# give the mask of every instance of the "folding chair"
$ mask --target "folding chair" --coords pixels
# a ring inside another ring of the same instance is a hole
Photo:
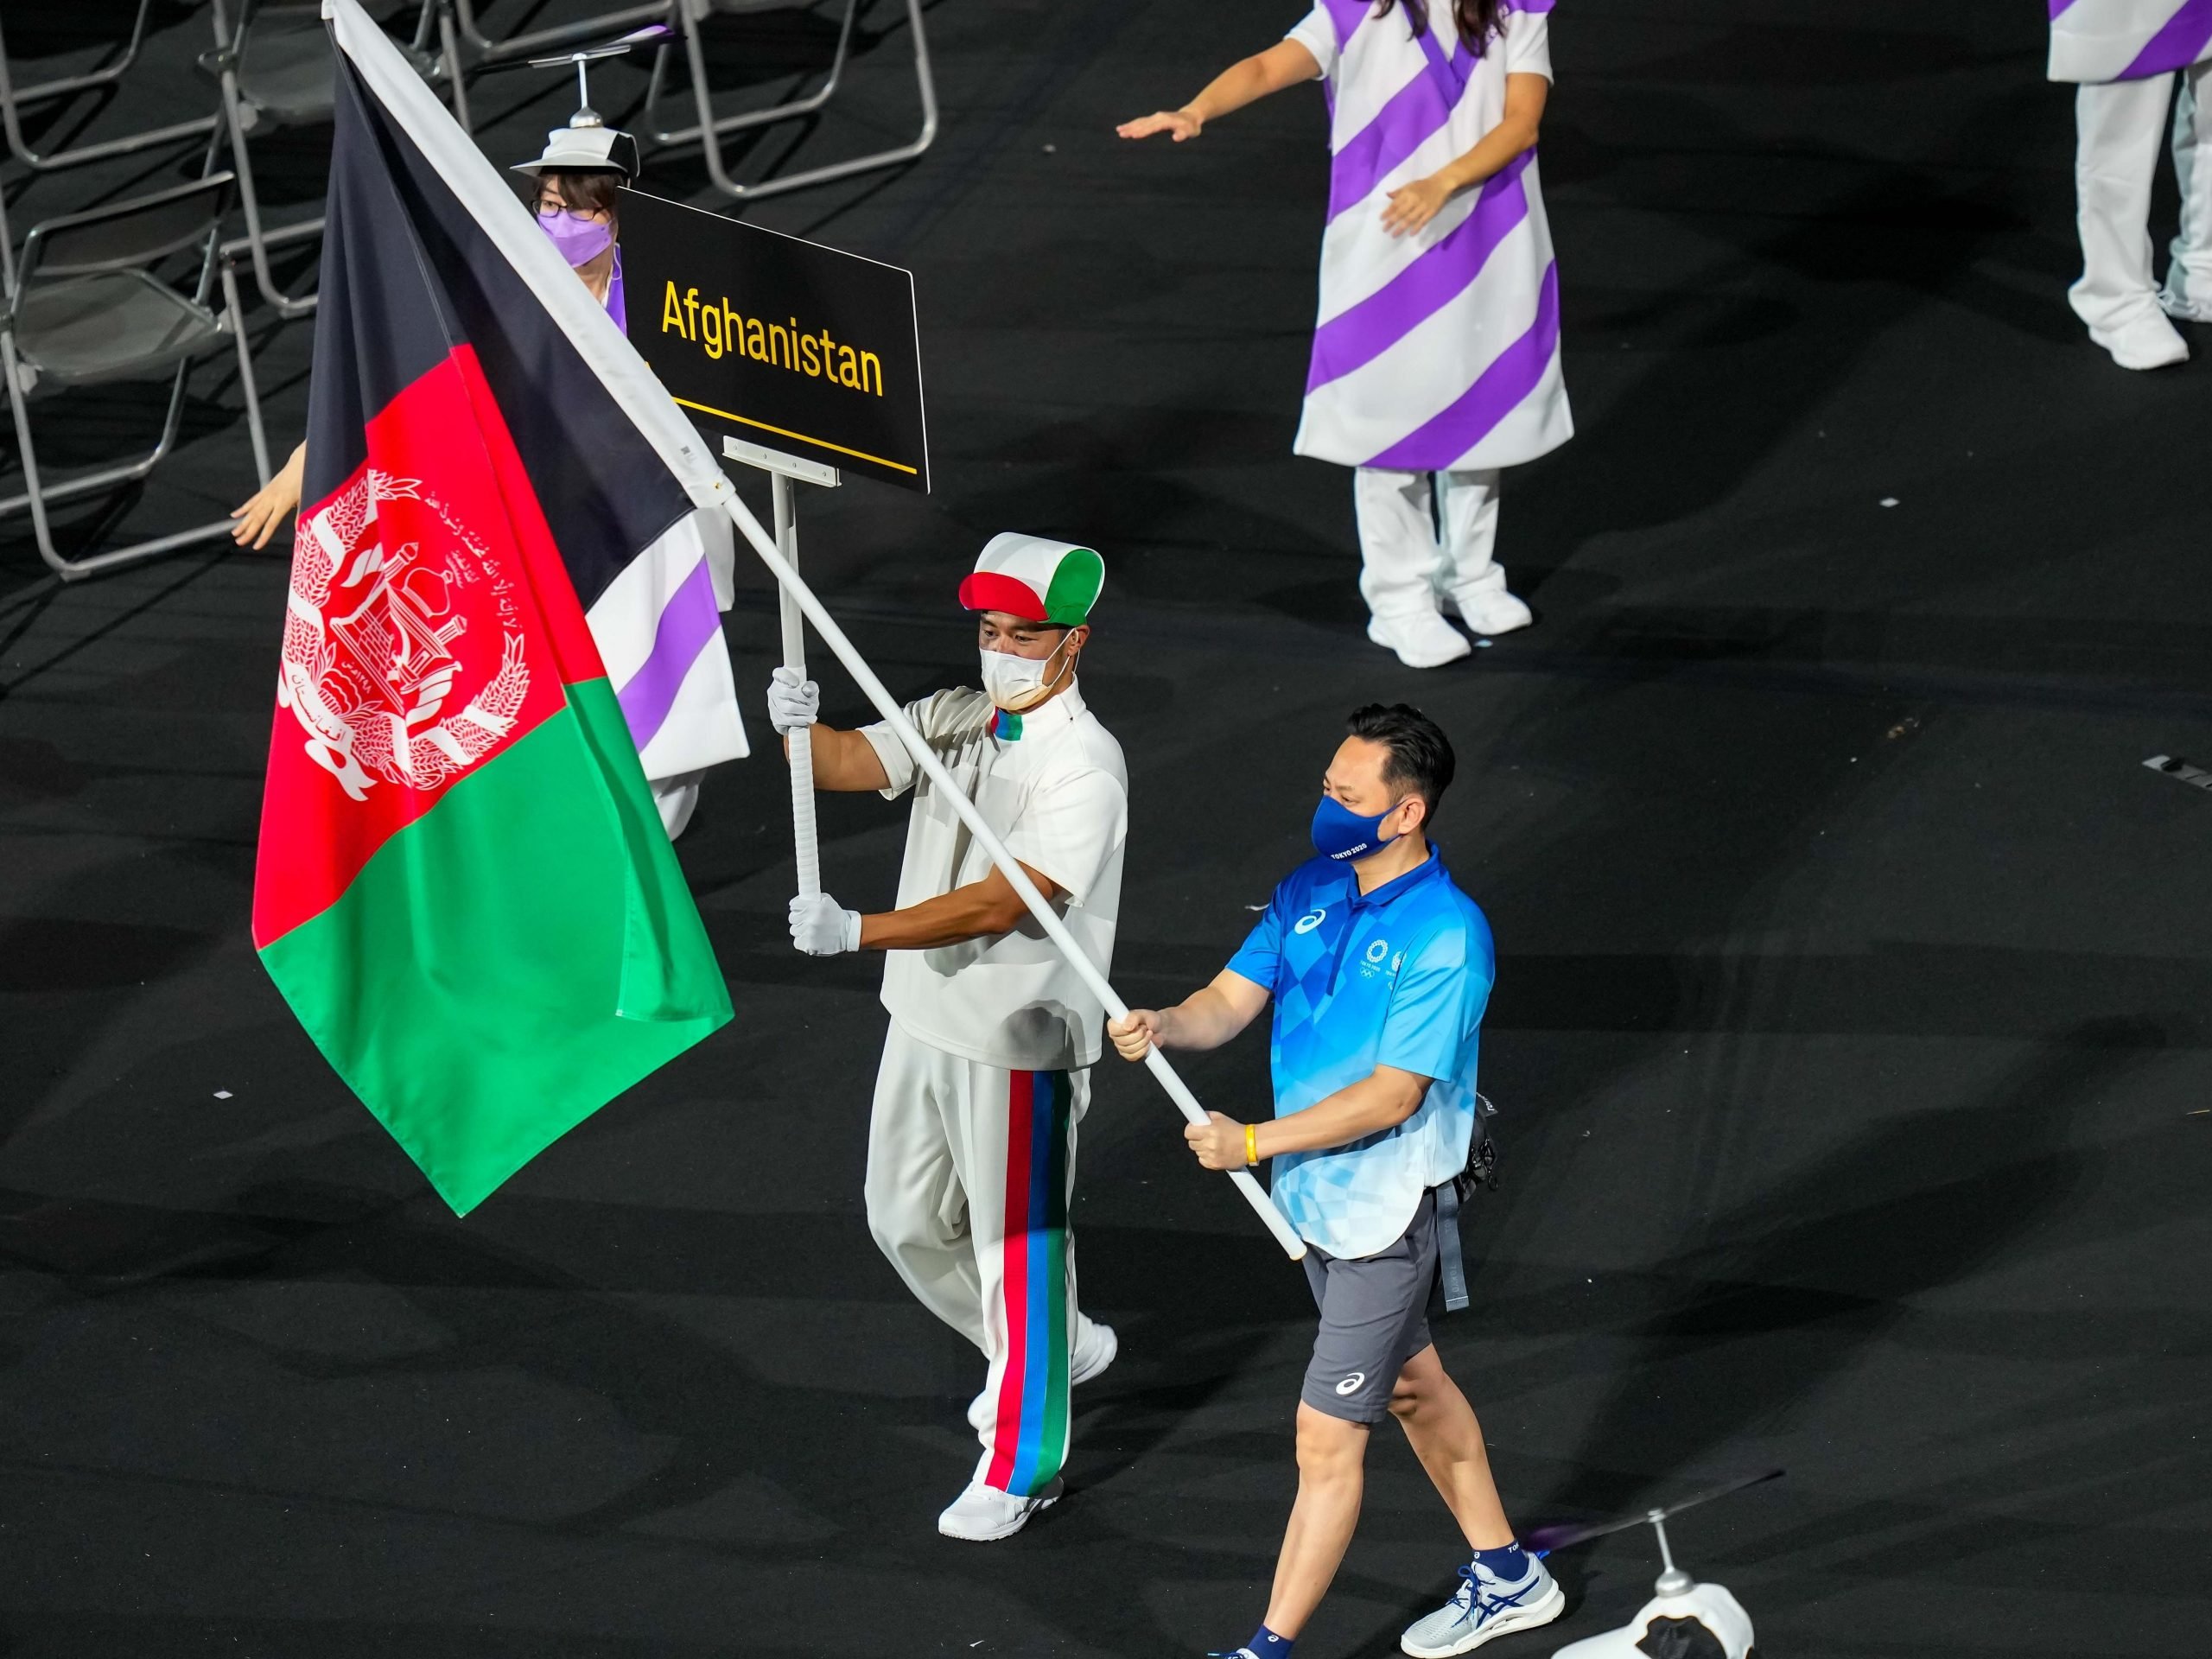
[[[143,40],[151,0],[139,0],[132,30],[121,56],[99,69],[20,86],[15,85],[3,30],[0,30],[0,127],[3,127],[8,147],[21,162],[35,171],[57,170],[165,144],[212,131],[218,118],[212,115],[98,142],[41,154],[24,139],[20,112],[27,106],[116,83],[135,63]]]
[[[257,469],[264,486],[270,478],[265,433],[232,266],[219,251],[220,228],[234,180],[223,173],[110,206],[42,221],[27,237],[0,322],[0,359],[24,475],[24,491],[0,500],[0,516],[29,508],[41,558],[67,581],[230,533],[228,518],[71,561],[53,544],[48,507],[144,478],[170,452],[179,430],[188,375],[196,362],[234,348]],[[34,442],[31,406],[56,391],[118,381],[157,378],[175,373],[162,434],[151,452],[137,459],[50,479],[41,474]],[[197,245],[203,249],[195,286],[189,296],[153,273],[164,260]],[[210,291],[219,276],[225,306],[220,315],[209,308]]]
[[[938,105],[919,0],[903,0],[911,30],[912,60],[923,115],[921,131],[911,143],[852,159],[747,185],[732,179],[722,159],[721,139],[724,134],[807,116],[822,108],[836,92],[847,57],[858,0],[846,0],[836,54],[827,79],[813,94],[767,108],[717,118],[704,57],[702,23],[708,16],[745,16],[807,6],[811,0],[677,0],[677,8],[697,119],[692,125],[664,130],[652,126],[670,47],[664,45],[657,53],[648,86],[643,124],[658,143],[671,145],[701,144],[709,178],[721,192],[741,200],[763,198],[911,160],[925,152],[933,142],[938,125]]]
[[[677,0],[651,0],[533,31],[498,38],[487,36],[477,22],[474,0],[449,0],[459,20],[461,35],[474,50],[480,62],[495,63],[505,60],[526,57],[548,46],[563,44],[585,36],[629,25],[667,19]]]
[[[270,247],[321,236],[323,214],[272,228],[264,226],[247,136],[254,131],[327,124],[334,109],[336,67],[318,3],[262,5],[258,0],[238,0],[236,25],[230,23],[227,0],[211,0],[217,48],[200,59],[201,69],[215,77],[220,88],[221,111],[246,233],[223,245],[225,256],[248,253],[264,299],[283,316],[295,319],[315,310],[316,296],[289,296],[280,290],[270,269]],[[450,79],[456,116],[467,125],[457,54],[448,31],[444,52],[434,54],[420,45],[396,42],[427,81]]]

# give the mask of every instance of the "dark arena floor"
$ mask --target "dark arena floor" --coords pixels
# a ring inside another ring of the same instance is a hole
[[[1503,1189],[1473,1205],[1474,1308],[1438,1328],[1520,1521],[1624,1515],[1767,1466],[1788,1474],[1675,1522],[1676,1553],[1750,1609],[1764,1656],[2200,1656],[2212,1650],[2212,796],[2145,760],[2212,760],[2212,333],[2179,369],[2125,373],[2074,322],[2070,94],[2047,81],[2031,4],[1562,0],[1542,153],[1578,437],[1510,478],[1499,552],[1539,624],[1444,670],[1415,673],[1365,640],[1346,473],[1292,455],[1326,178],[1319,95],[1286,94],[1179,146],[1119,143],[1113,123],[1180,99],[1300,12],[1207,0],[940,0],[926,10],[944,124],[919,162],[756,206],[746,216],[914,270],[937,485],[927,498],[863,482],[806,500],[806,568],[899,695],[974,673],[954,585],[986,537],[1014,526],[1096,544],[1109,567],[1084,686],[1129,759],[1133,811],[1116,983],[1137,1004],[1169,1001],[1213,975],[1305,842],[1317,773],[1355,703],[1414,699],[1450,730],[1461,765],[1438,839],[1499,943],[1483,1071],[1505,1149]],[[734,1023],[605,1109],[460,1222],[310,1046],[254,957],[247,918],[286,564],[216,544],[80,584],[50,579],[18,514],[0,532],[0,1647],[15,1659],[103,1656],[1192,1655],[1240,1641],[1259,1614],[1294,1481],[1290,1421],[1313,1321],[1307,1289],[1223,1183],[1192,1168],[1172,1107],[1136,1068],[1102,1065],[1079,1156],[1083,1303],[1121,1331],[1120,1362],[1078,1397],[1068,1497],[1014,1540],[982,1548],[940,1539],[933,1518],[968,1478],[976,1355],[913,1303],[868,1237],[860,1198],[880,965],[792,953],[785,776],[771,757],[716,773],[679,849],[738,1007]],[[1378,1656],[1450,1587],[1459,1541],[1400,1435],[1376,1435],[1361,1532],[1300,1653]],[[142,492],[60,520],[69,546],[213,518],[253,485],[236,375],[198,380],[180,454]],[[749,175],[895,141],[914,124],[902,10],[872,0],[834,113],[739,149]],[[1620,1623],[1649,1595],[1656,1551],[1641,1527],[1554,1555],[1567,1616],[1491,1650],[1531,1656]],[[205,11],[160,0],[144,74],[92,115],[91,137],[201,109]],[[825,883],[848,904],[891,904],[905,813],[869,796],[823,801]],[[516,69],[472,87],[487,153],[523,160],[574,101],[561,75]],[[86,63],[132,6],[5,0],[16,68]],[[5,181],[13,227],[196,168],[195,152]],[[827,56],[836,10],[776,14],[722,67],[764,99]],[[302,430],[312,327],[249,314],[274,446]],[[745,568],[727,630],[756,747],[777,635],[772,583]],[[154,417],[139,392],[40,406],[58,461],[114,447]],[[1185,1067],[1223,1110],[1265,1110],[1263,1034]],[[267,194],[286,213],[320,192],[320,136],[272,136]],[[714,206],[696,155],[648,155],[644,188]],[[645,78],[629,62],[597,72],[594,102],[626,122]],[[824,671],[828,720],[864,716],[850,682]],[[492,24],[582,10],[492,0]]]

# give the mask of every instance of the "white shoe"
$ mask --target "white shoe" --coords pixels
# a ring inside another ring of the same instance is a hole
[[[1472,648],[1467,639],[1452,627],[1433,609],[1423,609],[1389,617],[1371,616],[1367,631],[1370,640],[1394,651],[1401,661],[1408,666],[1424,669],[1440,666],[1469,655]]]
[[[1499,587],[1445,595],[1443,607],[1459,615],[1473,632],[1486,638],[1530,626],[1534,615],[1526,602]]]
[[[1057,1501],[1063,1495],[1064,1483],[1056,1477],[1041,1492],[1026,1497],[1013,1495],[975,1480],[939,1516],[938,1531],[945,1536],[969,1541],[995,1541],[1012,1535],[1020,1530],[1034,1513]]]
[[[1539,1559],[1530,1557],[1527,1573],[1510,1584],[1483,1570],[1478,1562],[1460,1568],[1461,1586],[1440,1610],[1416,1622],[1402,1634],[1400,1650],[1414,1659],[1452,1659],[1486,1644],[1497,1637],[1550,1623],[1564,1611],[1564,1593]]]
[[[2118,365],[2133,371],[2144,371],[2178,364],[2190,358],[2189,346],[2164,313],[2154,308],[2113,331],[2090,327],[2091,340],[2106,349]]]
[[[1112,1365],[1118,1353],[1118,1339],[1114,1328],[1078,1312],[1071,1367],[1071,1387],[1081,1386],[1096,1379]],[[971,1427],[980,1434],[990,1428],[996,1406],[988,1387],[973,1399],[966,1414]]]
[[[1071,1387],[1078,1387],[1096,1379],[1112,1365],[1118,1354],[1118,1338],[1114,1328],[1078,1313],[1077,1332],[1072,1351],[1071,1367]]]

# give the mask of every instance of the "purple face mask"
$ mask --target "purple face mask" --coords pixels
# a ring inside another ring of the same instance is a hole
[[[607,250],[613,239],[610,225],[564,210],[541,210],[537,215],[538,224],[566,262],[573,268],[588,263]]]

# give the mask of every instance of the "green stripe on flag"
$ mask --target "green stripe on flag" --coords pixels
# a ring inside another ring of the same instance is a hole
[[[264,948],[264,963],[316,1045],[459,1214],[466,1214],[532,1158],[594,1110],[731,1019],[728,993],[674,853],[658,822],[618,703],[604,678],[569,685],[569,707],[453,787],[435,808],[383,846],[332,907]]]

